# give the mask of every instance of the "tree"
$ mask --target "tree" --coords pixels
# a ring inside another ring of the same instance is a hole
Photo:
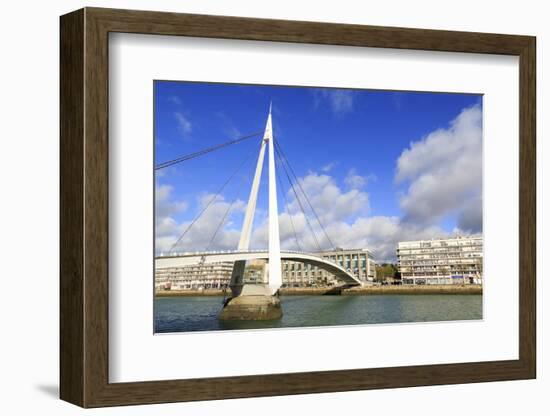
[[[398,277],[398,272],[397,267],[395,264],[387,263],[382,263],[384,264],[377,265],[376,268],[376,280],[379,281],[385,281],[387,277],[388,278],[394,278]]]

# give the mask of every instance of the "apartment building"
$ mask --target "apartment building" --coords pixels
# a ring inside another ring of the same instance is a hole
[[[458,236],[454,238],[399,242],[397,249],[398,268],[403,284],[482,284],[483,268],[483,237],[468,237]]]

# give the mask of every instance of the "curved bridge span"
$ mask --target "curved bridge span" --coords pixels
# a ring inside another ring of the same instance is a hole
[[[155,257],[155,269],[182,267],[200,263],[205,264],[221,262],[230,262],[252,260],[259,259],[268,260],[269,254],[267,250],[249,251],[244,251],[215,252],[193,253],[187,253]],[[349,285],[360,285],[361,283],[355,276],[339,265],[316,255],[302,252],[280,250],[281,260],[288,260],[316,266],[332,274],[339,280]]]

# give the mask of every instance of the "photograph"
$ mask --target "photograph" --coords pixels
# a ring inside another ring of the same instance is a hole
[[[154,333],[167,333],[427,322],[483,320],[483,94],[331,88],[321,86],[263,85],[154,80],[154,166],[150,166],[154,181],[155,208],[154,269]]]

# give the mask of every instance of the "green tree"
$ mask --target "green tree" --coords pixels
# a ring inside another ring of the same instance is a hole
[[[391,277],[392,278],[397,278],[398,276],[398,272],[397,267],[395,264],[389,263],[382,263],[384,264],[377,265],[376,268],[376,280],[379,281],[383,281],[387,278]]]

